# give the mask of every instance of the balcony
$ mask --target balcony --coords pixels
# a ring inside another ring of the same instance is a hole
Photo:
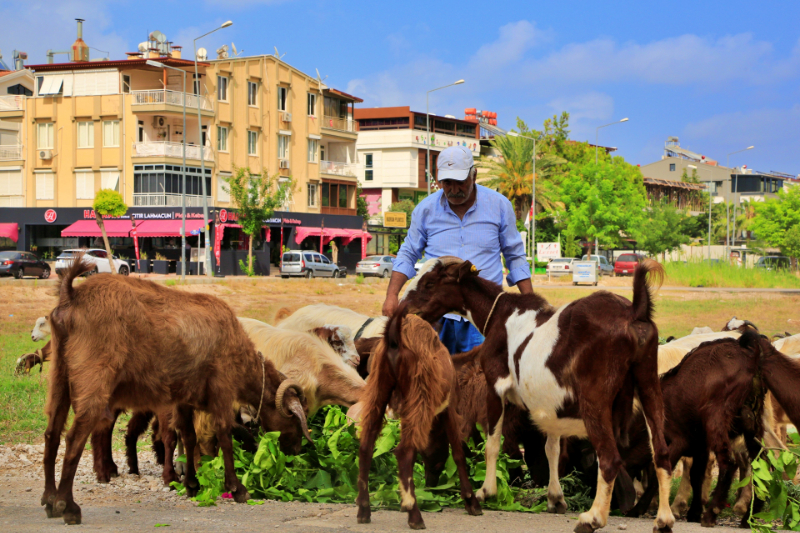
[[[210,99],[204,96],[176,91],[166,90],[145,90],[141,91],[132,91],[131,96],[133,97],[132,106],[140,106],[133,111],[176,111],[181,112],[185,103],[188,112],[192,111],[196,112],[199,100],[201,110],[207,113],[213,113],[213,106]]]
[[[183,155],[183,144],[178,142],[157,141],[159,142],[150,142],[134,143],[132,157],[166,157],[178,159],[182,159]],[[210,147],[202,147],[196,145],[186,145],[186,158],[199,161],[201,157],[201,147],[203,153],[203,158],[207,161],[213,161],[214,157]]]
[[[4,95],[0,97],[0,112],[9,111],[20,111],[24,110],[25,96],[23,95]]]
[[[324,161],[320,161],[320,172],[326,174],[347,177],[357,177],[356,171],[357,169],[357,165],[352,163],[337,162],[331,161]]]
[[[150,194],[134,193],[134,206],[161,207],[180,207],[182,204],[182,196],[179,194]],[[192,195],[186,194],[186,207],[202,207],[202,195]],[[207,197],[208,205],[213,205],[212,196]]]
[[[335,117],[327,115],[324,116],[320,126],[323,128],[333,129],[348,132],[356,133],[355,123],[352,119]]]
[[[357,214],[357,210],[354,208],[329,207],[321,207],[321,214],[328,214],[349,215],[353,215],[353,216]]]
[[[23,147],[20,145],[0,145],[0,161],[8,161],[23,160]]]

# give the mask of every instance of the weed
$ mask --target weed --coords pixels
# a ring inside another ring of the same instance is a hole
[[[365,279],[363,274],[358,274],[355,279],[355,283],[358,285],[360,285],[364,283],[364,279]]]
[[[676,286],[703,287],[771,288],[800,288],[800,277],[792,273],[784,271],[770,271],[760,268],[745,268],[732,265],[726,262],[710,264],[702,261],[690,261],[686,263],[678,262],[669,262],[664,264],[667,275],[666,284]]]
[[[177,285],[177,280],[171,279],[165,281],[165,285],[169,287],[172,287]]]

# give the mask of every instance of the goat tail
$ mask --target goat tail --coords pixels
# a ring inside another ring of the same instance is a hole
[[[62,307],[68,306],[74,297],[74,290],[73,283],[76,278],[86,273],[92,269],[94,266],[83,261],[84,257],[84,253],[82,252],[73,257],[72,265],[61,275],[59,293],[59,306]]]
[[[278,309],[273,322],[277,325],[281,321],[287,318],[293,314],[293,311],[285,307]]]
[[[649,259],[645,259],[635,268],[633,283],[633,296],[632,317],[633,321],[653,322],[652,321],[654,311],[653,290],[657,290],[662,286],[665,276],[665,272],[663,266],[655,260]]]
[[[398,307],[393,315],[389,319],[385,327],[384,337],[386,348],[386,353],[393,369],[397,368],[397,359],[403,344],[402,333],[404,320],[408,313],[408,306],[406,301]]]

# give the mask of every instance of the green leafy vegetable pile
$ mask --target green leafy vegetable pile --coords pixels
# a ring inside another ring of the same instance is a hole
[[[359,443],[354,426],[349,424],[343,411],[337,405],[321,409],[309,425],[314,442],[305,445],[301,454],[289,457],[280,451],[278,443],[279,432],[261,433],[256,454],[246,452],[234,441],[234,457],[236,473],[253,498],[328,503],[354,503],[357,493]],[[399,509],[400,503],[397,481],[397,460],[392,452],[400,438],[400,426],[397,420],[388,420],[376,442],[370,476],[370,499],[374,507]],[[521,461],[512,460],[502,453],[497,463],[498,496],[482,504],[483,508],[510,511],[539,512],[546,508],[546,488],[524,489],[508,486],[509,470],[520,467]],[[425,486],[423,465],[415,464],[414,477],[418,505],[422,511],[438,511],[445,507],[464,507],[459,492],[459,481],[452,454],[448,459],[436,487]],[[224,468],[221,456],[204,458],[197,472],[200,490],[195,500],[202,506],[213,505],[224,492]],[[569,508],[574,511],[586,510],[591,504],[589,489],[571,476],[561,479]],[[479,488],[485,477],[484,445],[477,447],[470,441],[471,456],[468,460],[469,475],[474,488]],[[174,483],[180,494],[186,494],[182,484]]]

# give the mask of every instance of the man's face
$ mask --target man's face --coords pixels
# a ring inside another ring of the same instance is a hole
[[[475,179],[471,174],[465,181],[449,180],[442,180],[438,182],[450,204],[456,206],[461,205],[467,202],[471,195],[473,190]]]

